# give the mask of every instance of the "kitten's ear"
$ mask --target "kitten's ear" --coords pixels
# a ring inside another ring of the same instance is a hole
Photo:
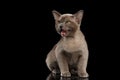
[[[55,21],[56,20],[58,20],[61,15],[60,13],[55,10],[52,11]]]
[[[82,10],[79,11],[73,15],[76,17],[76,21],[78,22],[79,25],[81,23],[84,11]]]

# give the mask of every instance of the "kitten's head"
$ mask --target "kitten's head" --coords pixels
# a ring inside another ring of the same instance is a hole
[[[61,14],[58,12],[54,10],[52,11],[55,21],[55,26],[58,33],[63,37],[75,36],[74,35],[74,33],[78,30],[79,30],[80,25],[82,20],[83,14],[83,10],[81,10],[74,14]]]

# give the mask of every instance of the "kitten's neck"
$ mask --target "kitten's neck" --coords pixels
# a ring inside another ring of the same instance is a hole
[[[84,37],[83,33],[79,30],[78,30],[73,34],[75,35],[71,36],[63,37],[63,40],[73,39],[84,38]]]

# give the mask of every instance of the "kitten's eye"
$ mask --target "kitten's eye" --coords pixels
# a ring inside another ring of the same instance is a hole
[[[71,21],[67,21],[64,23],[69,23]]]
[[[58,20],[58,23],[60,23],[60,20]]]

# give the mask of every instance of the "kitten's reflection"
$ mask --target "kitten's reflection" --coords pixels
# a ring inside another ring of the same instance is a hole
[[[46,80],[90,80],[87,78],[81,78],[77,76],[73,76],[69,78],[65,78],[58,76],[60,75],[51,74],[53,73],[49,74]]]

